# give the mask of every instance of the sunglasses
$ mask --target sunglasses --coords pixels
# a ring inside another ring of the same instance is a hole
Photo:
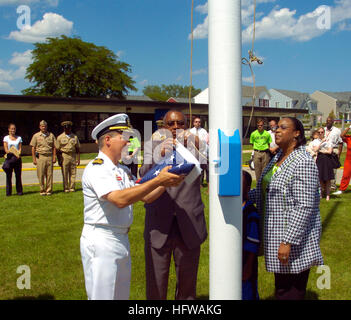
[[[324,134],[324,131],[318,131],[318,134]]]
[[[170,127],[176,125],[176,123],[181,126],[182,126],[186,123],[184,121],[180,121],[174,120],[176,121],[167,121],[167,125]]]

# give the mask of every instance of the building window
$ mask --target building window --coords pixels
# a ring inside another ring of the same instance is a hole
[[[288,101],[286,101],[286,108],[290,108],[290,102]]]
[[[259,99],[259,106],[262,107],[269,107],[269,100],[265,99]]]
[[[278,108],[280,107],[280,103],[279,102],[275,102],[275,107]]]

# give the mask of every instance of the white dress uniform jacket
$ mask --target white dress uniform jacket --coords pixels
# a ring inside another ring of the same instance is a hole
[[[88,299],[109,300],[122,300],[129,299],[131,266],[130,251],[130,247],[128,237],[128,231],[133,219],[133,209],[131,205],[121,209],[102,197],[115,190],[122,190],[134,186],[134,182],[131,178],[130,172],[128,168],[119,164],[116,166],[105,154],[100,151],[97,158],[89,163],[85,169],[83,174],[82,181],[84,200],[84,225],[81,237],[81,253]]]

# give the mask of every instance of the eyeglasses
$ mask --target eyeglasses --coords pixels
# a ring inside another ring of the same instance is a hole
[[[324,131],[318,131],[318,134],[324,134]]]
[[[174,120],[176,121],[167,121],[167,125],[170,127],[176,125],[176,122],[179,126],[183,126],[185,123],[184,121],[180,121]]]

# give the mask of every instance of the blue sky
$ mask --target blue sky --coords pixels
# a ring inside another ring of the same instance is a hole
[[[45,37],[63,34],[80,37],[85,41],[105,46],[119,55],[120,59],[132,65],[131,77],[135,80],[138,91],[129,94],[141,94],[145,85],[177,84],[189,85],[190,77],[190,42],[191,0],[13,0],[0,0],[0,94],[20,94],[22,89],[31,85],[24,80],[25,70],[31,61],[31,52],[34,42],[45,41]],[[316,90],[335,91],[351,91],[350,69],[351,35],[351,0],[257,0],[256,32],[255,53],[264,61],[263,65],[254,67],[257,85],[264,85],[268,88],[286,89],[312,93]],[[208,75],[207,0],[194,0],[194,23],[193,85],[197,88],[205,89],[208,84]],[[253,0],[242,0],[242,21],[243,57],[247,57],[247,52],[251,47],[253,16]],[[20,30],[17,25],[21,13],[15,12],[20,5],[27,5],[30,9],[30,27]],[[252,85],[249,68],[243,65],[243,85]]]

